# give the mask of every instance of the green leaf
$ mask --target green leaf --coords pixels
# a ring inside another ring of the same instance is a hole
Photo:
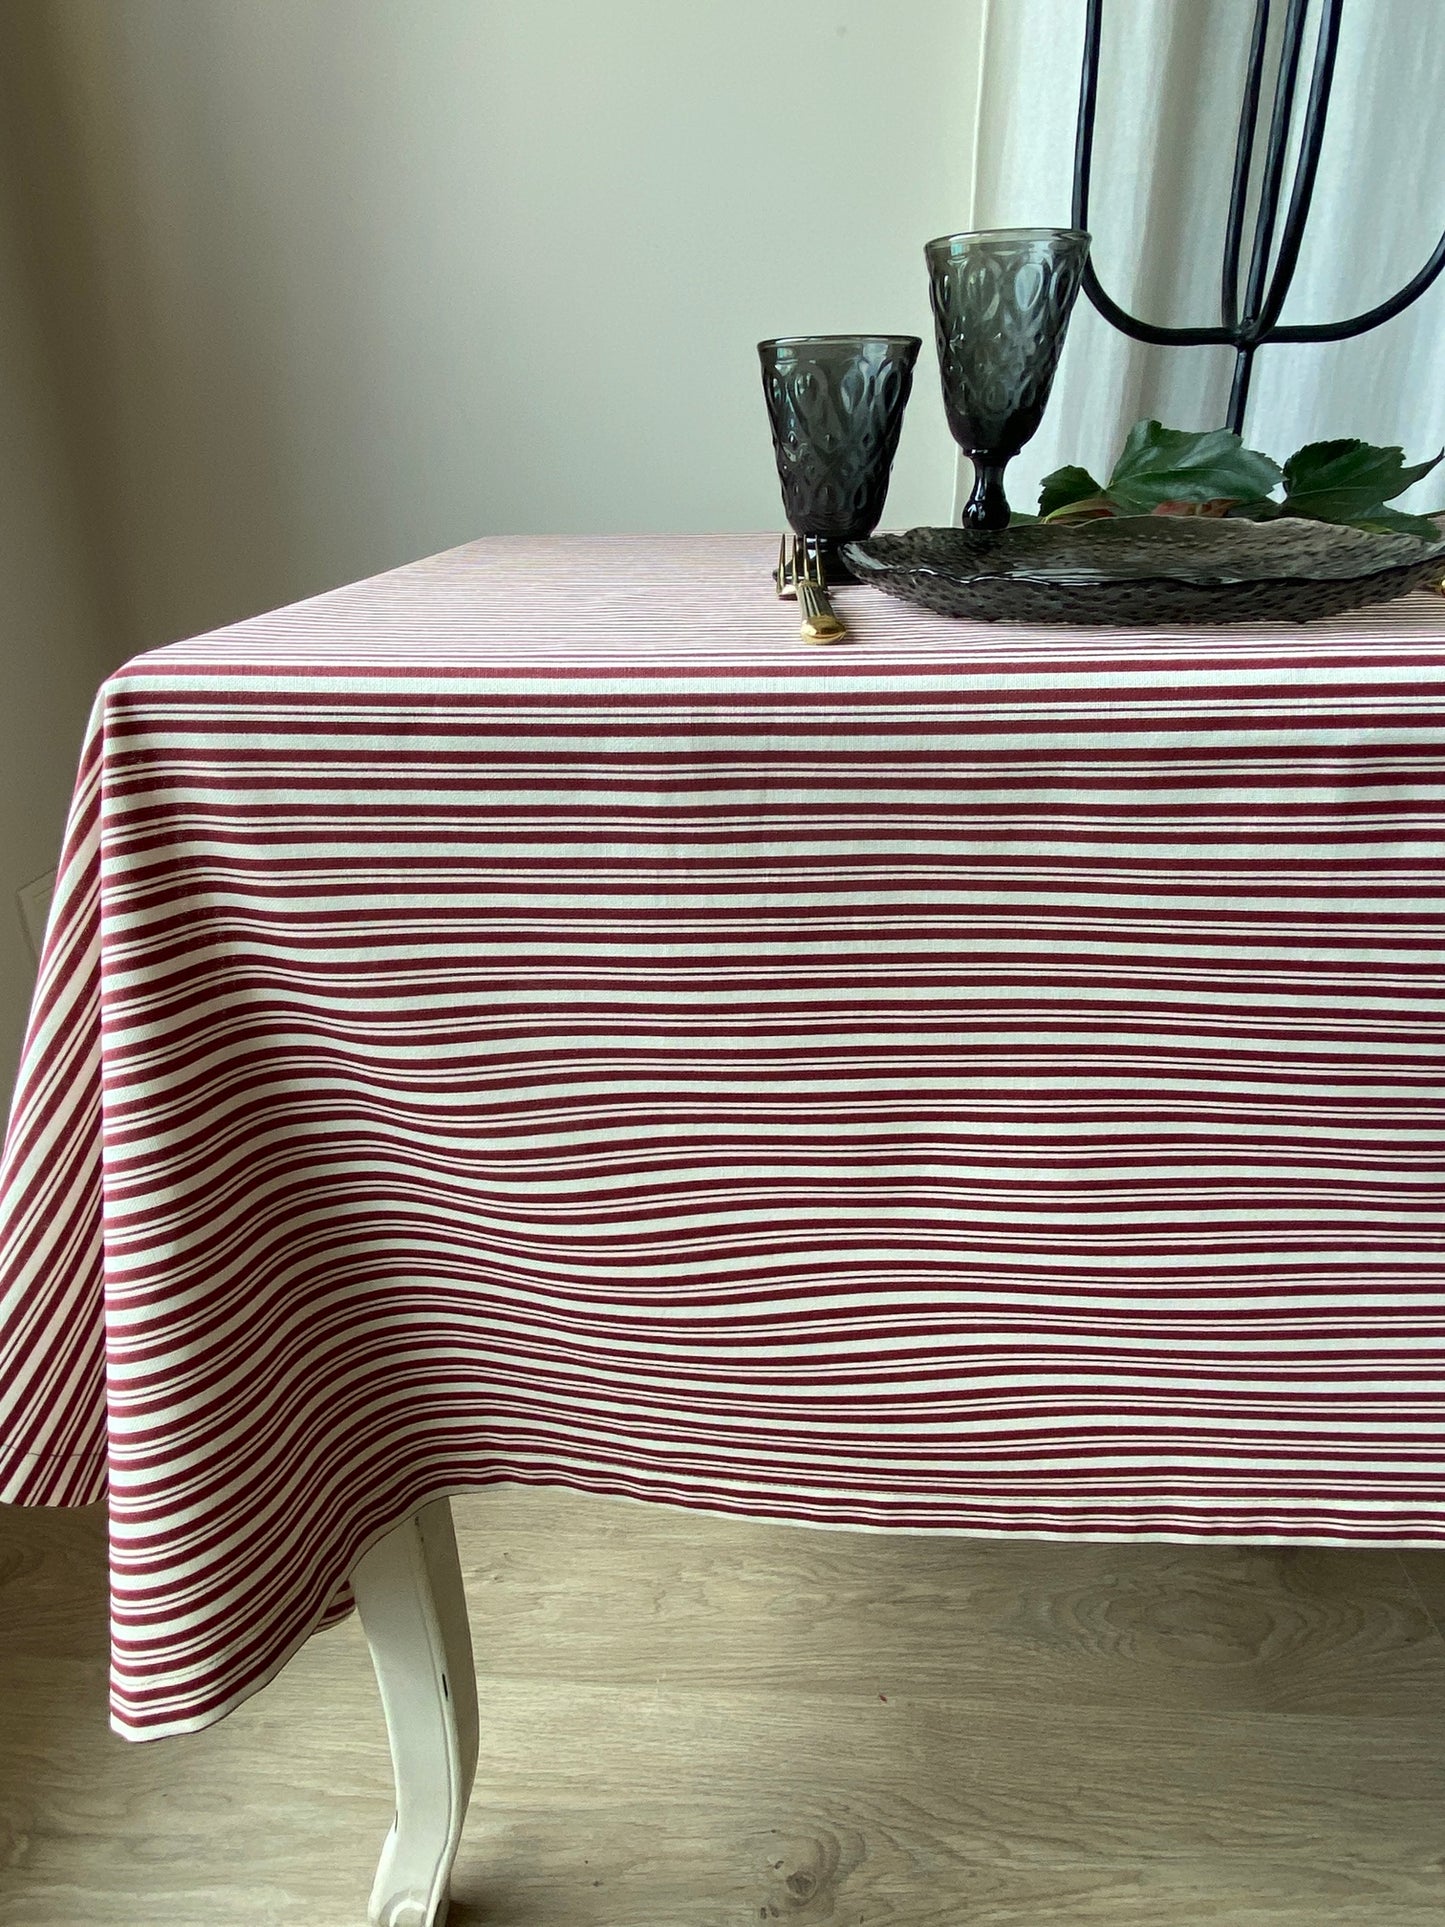
[[[1287,513],[1334,523],[1358,523],[1435,468],[1442,456],[1407,466],[1401,448],[1375,446],[1353,438],[1309,444],[1290,457],[1283,468],[1286,491],[1284,506]]]
[[[1103,492],[1101,484],[1084,468],[1070,465],[1057,469],[1043,479],[1038,507],[1039,518],[1045,519],[1062,509],[1075,503],[1101,496]]]
[[[1136,423],[1105,486],[1079,465],[1063,466],[1044,479],[1039,502],[1039,519],[1056,523],[1096,515],[1225,514],[1243,519],[1268,520],[1287,515],[1436,540],[1443,531],[1430,517],[1405,514],[1386,506],[1388,500],[1430,473],[1445,457],[1445,451],[1428,461],[1407,465],[1400,447],[1376,447],[1353,437],[1313,443],[1297,451],[1281,470],[1267,455],[1245,448],[1239,436],[1228,430],[1192,431],[1168,429],[1153,419]],[[1285,500],[1270,499],[1283,480]]]
[[[1352,525],[1368,531],[1417,535],[1425,540],[1438,541],[1443,533],[1440,525],[1428,516],[1410,514],[1377,503],[1367,512],[1352,520]]]
[[[1281,481],[1281,469],[1267,456],[1245,448],[1240,437],[1229,430],[1191,431],[1165,429],[1156,419],[1135,423],[1107,485],[1107,495],[1126,513],[1148,513],[1165,501],[1253,500],[1269,494]]]

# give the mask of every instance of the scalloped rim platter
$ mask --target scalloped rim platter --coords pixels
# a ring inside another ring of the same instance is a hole
[[[1306,621],[1396,597],[1445,577],[1445,532],[1433,544],[1409,534],[1377,533],[1290,517],[1263,523],[1199,517],[1128,517],[1061,526],[1027,524],[989,535],[957,528],[920,528],[846,544],[843,553],[860,581],[901,599],[953,616],[994,621],[1055,622],[1115,626],[1259,620]]]

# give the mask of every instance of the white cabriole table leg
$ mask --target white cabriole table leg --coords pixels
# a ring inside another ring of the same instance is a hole
[[[388,1534],[360,1559],[351,1576],[360,1618],[373,1660],[386,1719],[396,1785],[396,1816],[381,1855],[369,1907],[370,1927],[441,1927],[448,1909],[450,1877],[467,1808],[478,1752],[478,1705],[469,1625],[449,1502],[440,1499]]]

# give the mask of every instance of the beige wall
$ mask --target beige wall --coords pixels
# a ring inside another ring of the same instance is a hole
[[[84,725],[95,689],[115,660],[106,647],[104,608],[69,462],[51,344],[33,302],[30,257],[14,171],[0,167],[0,613],[0,1039],[0,1098],[8,1090],[28,1008],[34,968],[15,893],[55,865]]]
[[[775,528],[779,514],[754,344],[767,333],[875,329],[930,334],[921,242],[968,218],[981,0],[0,0],[0,347],[0,532],[7,681],[0,799],[0,1054],[12,1062],[30,978],[13,892],[52,864],[84,715],[97,680],[123,656],[491,532]],[[947,518],[955,468],[927,344],[886,517],[892,525]]]
[[[921,242],[966,217],[976,81],[977,0],[265,0],[48,0],[84,180],[111,386],[107,426],[127,606],[138,638],[151,642],[289,599],[491,531],[767,528],[779,519],[753,343],[769,332],[928,329]],[[929,359],[905,436],[889,520],[944,519],[954,468]]]

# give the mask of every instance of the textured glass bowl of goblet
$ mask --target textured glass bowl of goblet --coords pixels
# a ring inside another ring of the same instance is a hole
[[[925,244],[944,403],[951,434],[975,466],[974,488],[962,516],[963,526],[988,531],[1008,526],[1009,510],[1003,486],[1003,468],[1036,432],[1048,400],[1071,313],[1081,285],[1091,237],[1081,230],[1025,228],[977,231],[940,237]]]
[[[757,344],[786,521],[796,534],[814,538],[829,582],[855,579],[839,553],[841,543],[871,534],[880,521],[921,338],[913,336],[836,335],[775,338]]]

